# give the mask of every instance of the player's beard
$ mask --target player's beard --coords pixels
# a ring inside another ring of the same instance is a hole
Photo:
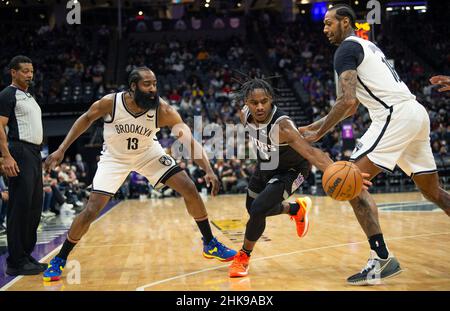
[[[334,34],[333,35],[334,43],[332,44],[339,46],[345,38],[344,37],[344,30],[342,29],[342,25],[340,21],[338,25],[338,26]]]
[[[146,110],[152,109],[156,108],[159,102],[159,97],[157,92],[155,93],[146,93],[139,90],[139,88],[135,88],[137,89],[134,92],[134,100],[139,107]]]

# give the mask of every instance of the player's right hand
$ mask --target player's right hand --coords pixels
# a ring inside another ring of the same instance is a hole
[[[2,169],[8,177],[13,177],[18,176],[18,175],[20,172],[19,168],[16,162],[12,156],[8,156],[3,158],[2,167]]]
[[[439,92],[450,91],[450,76],[438,75],[430,78],[430,83],[434,85],[440,85],[444,86],[438,89]]]
[[[363,182],[362,189],[364,190],[368,190],[371,185],[372,187],[372,182],[369,180],[370,176],[370,174],[366,173],[361,173],[361,174],[363,178]]]
[[[63,159],[64,156],[64,152],[58,149],[47,157],[44,164],[44,168],[46,171],[54,169]]]
[[[204,177],[208,188],[209,188],[211,184],[212,186],[211,192],[212,196],[216,196],[218,193],[220,188],[220,184],[218,179],[216,175],[212,172],[208,172]]]

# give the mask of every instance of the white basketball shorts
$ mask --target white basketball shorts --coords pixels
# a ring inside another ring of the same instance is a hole
[[[391,173],[397,164],[408,176],[437,172],[436,167],[430,144],[430,120],[427,111],[421,104],[415,100],[395,105],[390,108],[390,113],[384,121],[373,121],[366,133],[361,138],[357,144],[350,159],[355,162],[366,155],[375,165]]]
[[[115,157],[107,152],[103,153],[98,164],[98,167],[92,183],[92,192],[113,196],[125,180],[132,170],[146,177],[151,185],[157,189],[162,187],[165,181],[175,174],[182,170],[171,156],[167,155],[159,143],[156,143],[146,152],[134,157],[122,158]]]

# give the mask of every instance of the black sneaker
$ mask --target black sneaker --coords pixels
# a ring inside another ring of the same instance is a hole
[[[48,265],[47,263],[41,263],[35,259],[35,258],[30,255],[28,258],[29,258],[30,262],[41,267],[41,272],[43,272],[47,269]]]
[[[351,285],[358,285],[360,286],[381,284],[381,279],[385,279],[397,275],[402,272],[400,265],[397,259],[391,253],[387,259],[382,259],[377,255],[375,251],[371,250],[371,254],[367,264],[364,269],[360,272],[352,276],[347,279],[347,283]]]
[[[5,273],[11,276],[28,275],[37,275],[41,273],[42,271],[42,267],[33,263],[29,261],[26,262],[26,263],[18,267],[12,267],[8,265]]]

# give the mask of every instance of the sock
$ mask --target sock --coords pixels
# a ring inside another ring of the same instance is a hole
[[[383,238],[383,234],[378,234],[371,236],[369,239],[370,248],[376,252],[378,256],[382,259],[387,259],[389,254]]]
[[[289,203],[290,208],[289,209],[289,215],[295,216],[296,215],[297,215],[298,210],[299,212],[300,206],[296,203]]]
[[[56,256],[62,259],[67,260],[67,258],[69,254],[72,250],[76,244],[71,242],[67,239],[66,239],[58,255]]]
[[[213,239],[213,235],[211,229],[208,219],[206,219],[202,221],[196,221],[198,227],[203,237],[204,241],[205,244],[209,244],[209,242]]]
[[[250,258],[252,250],[248,250],[243,247],[242,246],[241,251],[242,251],[248,255],[246,256],[249,256]]]

